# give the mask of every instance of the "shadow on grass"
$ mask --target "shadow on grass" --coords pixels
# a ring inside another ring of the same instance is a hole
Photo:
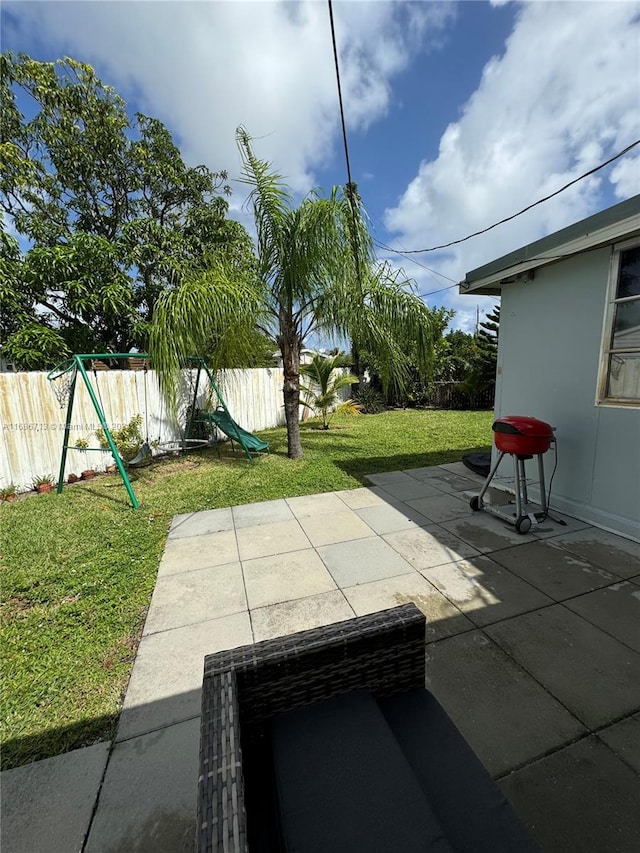
[[[346,473],[364,483],[367,474],[436,466],[444,464],[462,461],[462,457],[468,453],[489,452],[491,448],[485,445],[467,448],[418,453],[413,454],[408,453],[385,456],[363,456],[346,459],[336,459],[334,463]]]
[[[131,507],[131,502],[122,480],[107,482],[105,476],[105,482],[93,485],[89,487],[85,487],[84,491],[96,499],[108,500],[118,505]],[[132,480],[131,482],[135,493],[135,484]],[[117,492],[116,489],[121,489],[121,492]]]
[[[235,452],[226,441],[220,448],[220,456],[215,451],[215,447],[186,453],[167,454],[155,458],[152,462],[139,467],[126,469],[130,484],[137,498],[141,500],[139,489],[159,484],[162,480],[173,475],[205,470],[210,465],[224,465],[237,466],[241,471],[245,469],[250,470],[252,465],[241,448],[236,447]],[[78,488],[95,498],[110,501],[118,505],[131,507],[131,502],[124,481],[118,472],[99,472],[92,481],[79,483],[73,487]],[[287,455],[285,442],[283,447],[278,448],[269,455],[285,458]],[[269,454],[261,454],[252,463],[268,458]]]
[[[71,751],[80,747],[91,745],[100,741],[111,740],[115,735],[119,713],[100,716],[59,727],[52,727],[30,735],[10,739],[2,743],[2,760],[1,767],[3,771],[28,763]]]

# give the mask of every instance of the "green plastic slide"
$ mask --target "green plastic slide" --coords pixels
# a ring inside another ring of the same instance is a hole
[[[202,419],[212,423],[232,440],[236,441],[241,445],[250,461],[254,461],[251,453],[269,452],[269,444],[245,430],[236,423],[225,408],[220,407],[213,412],[202,413]]]

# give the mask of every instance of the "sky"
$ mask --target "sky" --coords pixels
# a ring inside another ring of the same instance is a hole
[[[373,237],[379,244],[401,250],[426,248],[458,239],[508,216],[555,190],[640,139],[640,2],[569,0],[429,2],[335,1],[333,5],[352,173],[370,218]],[[187,162],[227,170],[232,181],[231,215],[250,226],[245,187],[233,180],[241,174],[234,129],[242,123],[253,137],[255,154],[272,162],[299,199],[312,188],[347,183],[327,0],[202,2],[169,0],[4,0],[1,8],[2,50],[22,51],[39,60],[52,61],[66,55],[92,65],[104,83],[114,86],[131,110],[157,117],[167,125]],[[461,296],[453,285],[474,268],[640,192],[640,147],[558,196],[505,225],[446,250],[403,256],[380,248],[379,255],[402,267],[428,305],[455,309],[452,327],[473,331],[479,306],[481,318],[494,302],[486,297]]]

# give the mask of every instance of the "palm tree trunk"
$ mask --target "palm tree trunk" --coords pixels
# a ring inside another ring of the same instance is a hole
[[[358,377],[358,382],[354,384],[352,389],[354,393],[357,393],[361,388],[364,378],[361,367],[360,352],[358,346],[352,341],[351,351],[352,361],[352,370],[354,375]]]
[[[282,335],[281,340],[281,350],[283,358],[284,381],[283,386],[283,391],[285,414],[287,429],[288,453],[289,458],[300,458],[303,454],[300,440],[299,417],[300,391],[300,343],[295,335]]]

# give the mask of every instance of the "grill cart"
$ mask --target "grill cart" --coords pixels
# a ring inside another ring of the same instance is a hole
[[[498,454],[480,493],[471,499],[470,506],[474,511],[485,510],[514,525],[517,531],[522,534],[529,532],[533,522],[546,519],[548,512],[548,501],[545,489],[544,467],[543,456],[555,441],[554,428],[545,422],[533,417],[517,416],[506,416],[497,419],[492,426],[496,447]],[[505,508],[484,503],[483,499],[505,455],[511,455],[513,459],[515,490],[515,514],[509,514]],[[529,502],[526,478],[525,461],[537,456],[538,464],[541,506],[541,511],[536,512]]]

